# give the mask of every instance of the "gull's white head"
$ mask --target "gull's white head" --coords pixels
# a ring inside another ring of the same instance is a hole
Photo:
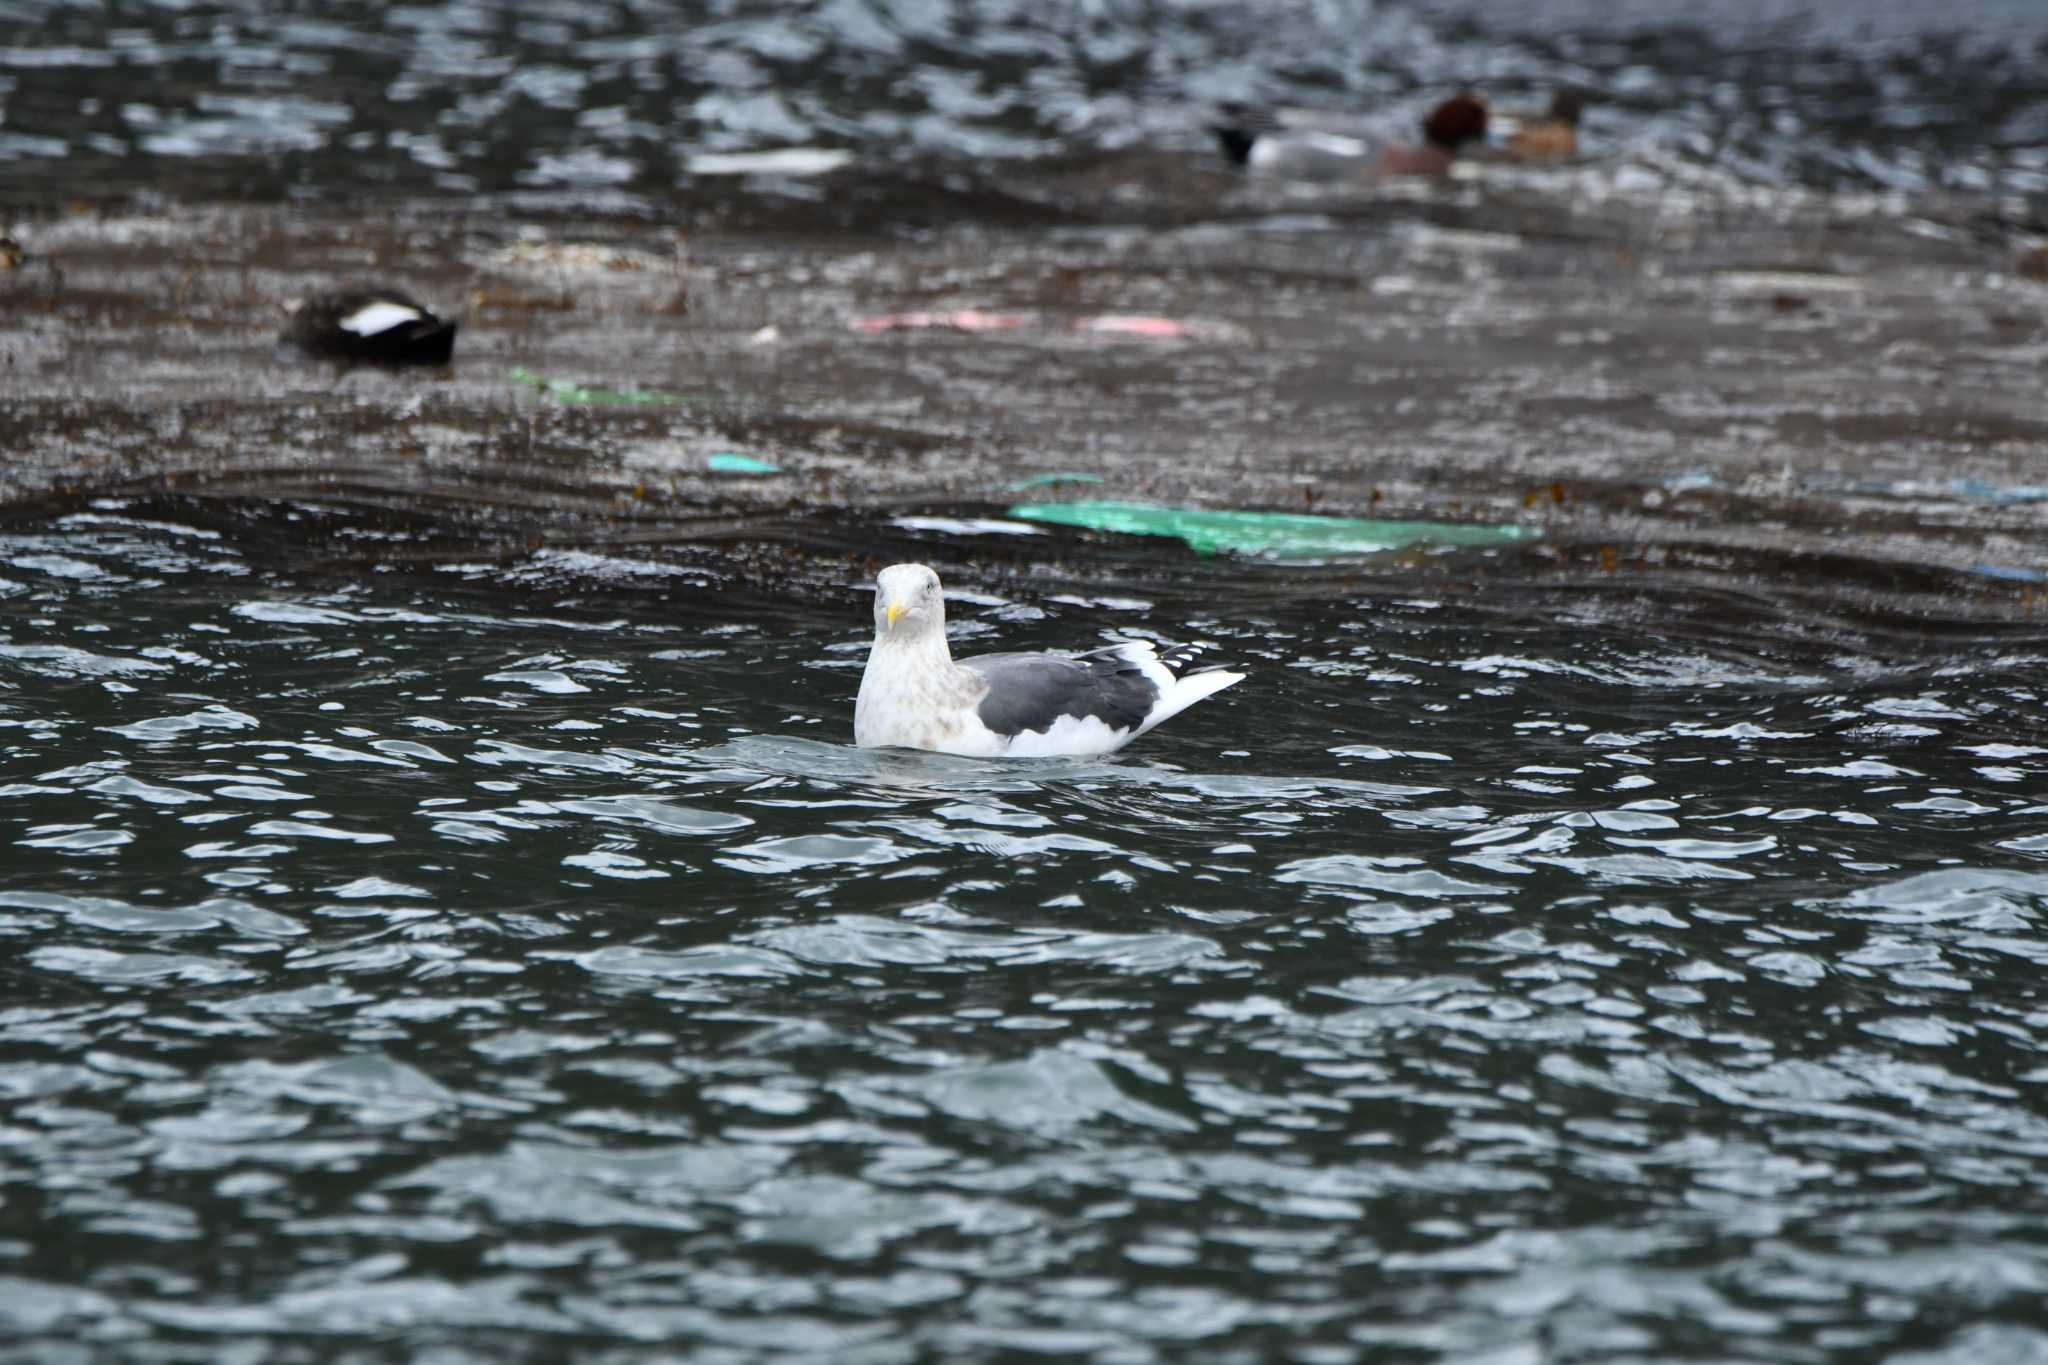
[[[943,590],[936,572],[924,564],[907,563],[889,566],[879,574],[874,612],[878,640],[905,641],[920,639],[935,631],[943,640],[944,624]]]

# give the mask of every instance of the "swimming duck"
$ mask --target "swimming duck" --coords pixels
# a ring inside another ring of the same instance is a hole
[[[336,358],[390,365],[448,365],[459,323],[441,319],[405,292],[374,285],[308,297],[293,308],[282,339],[309,352]]]
[[[1400,175],[1438,176],[1447,173],[1460,150],[1487,136],[1487,107],[1471,92],[1462,92],[1436,107],[1421,125],[1424,140],[1419,144],[1393,143],[1376,134],[1358,117],[1317,111],[1261,108],[1232,104],[1221,106],[1221,119],[1210,127],[1230,161],[1252,171],[1291,178],[1316,180],[1369,179]]]
[[[1540,115],[1496,117],[1493,138],[1498,154],[1508,160],[1527,162],[1567,160],[1578,153],[1577,133],[1585,102],[1583,94],[1573,90],[1560,90],[1555,93],[1547,111]]]

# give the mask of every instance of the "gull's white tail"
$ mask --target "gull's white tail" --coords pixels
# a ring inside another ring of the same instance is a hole
[[[1160,699],[1138,733],[1141,734],[1218,691],[1244,679],[1245,674],[1221,669],[1209,669],[1174,679],[1170,687],[1162,690]]]
[[[1214,667],[1185,675],[1176,672],[1207,647],[1200,644],[1175,645],[1162,652],[1148,641],[1125,641],[1117,647],[1129,661],[1139,668],[1158,690],[1158,698],[1133,737],[1141,735],[1198,702],[1227,687],[1244,679],[1244,673]]]

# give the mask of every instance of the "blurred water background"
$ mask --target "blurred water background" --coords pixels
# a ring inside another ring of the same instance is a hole
[[[6,198],[99,197],[138,191],[348,200],[368,193],[526,194],[568,206],[660,209],[691,188],[692,158],[773,147],[824,146],[931,178],[1126,149],[1203,147],[1205,112],[1216,100],[1256,98],[1365,110],[1419,106],[1467,84],[1506,104],[1539,105],[1560,85],[1592,91],[1591,140],[1608,153],[1651,147],[1760,182],[1836,187],[1955,188],[2039,199],[2048,182],[2048,14],[2030,0],[1963,0],[1947,5],[1750,0],[1705,8],[1648,0],[1609,5],[1562,0],[1503,6],[1452,0],[1244,5],[1213,0],[901,1],[554,4],[74,4],[13,0],[0,10],[0,163],[11,166]]]

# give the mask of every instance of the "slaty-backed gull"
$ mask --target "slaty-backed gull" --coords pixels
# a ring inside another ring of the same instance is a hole
[[[876,634],[855,706],[855,740],[862,747],[902,747],[981,757],[1089,756],[1110,753],[1198,701],[1244,678],[1242,673],[1214,668],[1180,673],[1199,646],[1160,650],[1149,642],[1131,639],[1085,654],[1004,653],[953,660],[947,646],[942,586],[935,572],[923,564],[897,564],[878,575],[875,609]]]

